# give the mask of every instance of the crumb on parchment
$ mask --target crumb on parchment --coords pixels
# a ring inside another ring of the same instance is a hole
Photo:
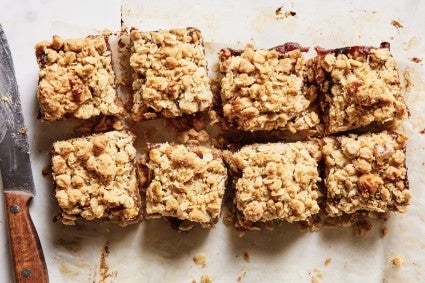
[[[315,270],[311,273],[311,283],[317,283],[321,282],[322,279],[323,281],[323,272],[317,269],[313,269]]]
[[[203,274],[201,277],[201,283],[212,283],[212,281],[211,277],[207,274]]]
[[[244,252],[243,256],[244,260],[248,263],[250,262],[251,258],[250,254],[246,251],[247,252]]]
[[[325,266],[328,266],[331,262],[331,258],[327,258],[324,263]]]
[[[396,268],[398,268],[402,266],[403,264],[403,258],[404,260],[403,256],[398,255],[398,256],[395,257],[390,260],[391,265]]]
[[[193,262],[197,265],[201,265],[199,266],[205,267],[206,265],[206,258],[204,254],[198,254],[193,257]]]

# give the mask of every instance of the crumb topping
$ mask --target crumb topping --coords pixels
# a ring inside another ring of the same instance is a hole
[[[238,55],[232,49],[224,49],[219,52],[220,70],[222,74],[221,85],[221,96],[224,116],[231,122],[235,122],[240,129],[249,131],[262,130],[269,130],[288,127],[288,123],[300,116],[305,116],[303,123],[312,128],[320,122],[316,111],[307,111],[310,105],[317,97],[315,88],[304,84],[304,58],[300,50],[296,49],[282,54],[276,50],[254,50],[253,45],[247,45]],[[291,130],[296,132],[296,128],[292,125]]]
[[[139,218],[140,197],[137,185],[136,175],[134,163],[136,151],[133,146],[134,136],[125,132],[113,131],[86,137],[55,142],[53,146],[54,153],[52,158],[53,170],[53,176],[56,186],[56,198],[62,213],[62,223],[67,224],[73,224],[78,217],[88,220],[98,219],[110,219],[124,225],[134,222]]]
[[[54,35],[52,42],[42,41],[35,45],[37,60],[40,67],[37,95],[43,119],[49,122],[70,118],[88,119],[100,115],[120,115],[123,110],[115,86],[115,77],[111,63],[112,57],[106,37],[98,36],[81,39],[70,39],[66,40]]]
[[[212,95],[207,74],[207,63],[204,52],[203,39],[200,31],[194,27],[185,29],[162,30],[154,32],[141,32],[136,29],[131,30],[131,51],[130,64],[135,73],[135,79],[133,83],[134,97],[133,113],[135,121],[154,118],[158,115],[170,118],[203,111],[212,105]]]
[[[341,53],[337,54],[331,53],[317,56],[314,60],[316,80],[323,94],[321,104],[328,133],[335,133],[358,128],[376,122],[382,124],[407,118],[407,109],[403,101],[403,94],[401,89],[397,65],[388,48],[370,48],[367,54],[355,51],[347,54]]]
[[[405,163],[405,147],[407,136],[400,134],[383,132],[378,134],[352,135],[340,137],[330,137],[324,138],[323,153],[325,157],[326,169],[325,183],[327,188],[327,197],[326,210],[329,215],[336,216],[361,210],[380,212],[392,211],[405,212],[411,196],[408,186]]]
[[[243,147],[231,157],[230,166],[240,176],[236,181],[236,206],[246,220],[254,222],[279,219],[291,222],[304,220],[320,211],[317,201],[320,193],[317,184],[320,180],[318,169],[318,161],[322,156],[317,142],[311,141],[309,142],[256,144]]]
[[[147,165],[151,173],[152,179],[147,189],[146,198],[146,210],[148,215],[153,216],[164,216],[175,217],[182,220],[189,220],[194,222],[208,224],[214,222],[220,214],[227,176],[227,170],[217,150],[212,149],[200,146],[194,146],[172,145],[166,143],[158,145],[149,152],[149,160]]]

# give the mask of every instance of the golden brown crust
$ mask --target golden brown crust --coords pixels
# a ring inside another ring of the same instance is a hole
[[[43,120],[50,122],[70,118],[87,119],[101,115],[121,115],[123,110],[120,99],[118,98],[115,83],[115,77],[111,63],[111,53],[106,37],[97,36],[80,39],[72,39],[64,40],[57,36],[53,36],[52,42],[43,41],[36,44],[35,48],[38,63],[40,67],[37,95]]]
[[[253,45],[247,45],[243,50],[236,52],[230,49],[224,49],[219,52],[221,79],[221,97],[224,117],[231,123],[235,123],[239,129],[249,131],[280,129],[285,129],[295,132],[313,128],[319,124],[319,115],[312,106],[317,96],[315,86],[310,86],[304,66],[305,61],[300,50],[296,49],[282,54],[276,50],[254,50]]]
[[[227,179],[227,171],[221,158],[219,151],[201,146],[172,145],[166,143],[156,145],[149,153],[149,160],[147,164],[152,178],[148,186],[146,194],[146,210],[148,217],[173,217],[183,220],[187,220],[198,223],[204,226],[208,226],[216,221],[221,211],[221,206],[225,188],[225,183]]]
[[[324,115],[323,119],[328,133],[336,133],[358,128],[376,123],[380,125],[395,123],[407,117],[407,109],[403,100],[403,95],[400,83],[397,65],[388,48],[369,48],[367,54],[355,51],[348,53],[328,53],[317,56],[314,60],[315,77],[321,92],[321,105]]]
[[[151,119],[161,116],[169,118],[200,112],[212,106],[212,95],[207,74],[207,62],[205,58],[203,42],[201,32],[195,28],[184,29],[162,30],[154,32],[143,32],[133,29],[130,34],[131,40],[131,51],[130,64],[134,71],[134,77],[133,88],[134,92],[132,113],[135,121]]]
[[[391,211],[405,212],[411,197],[408,187],[405,163],[405,148],[407,137],[403,134],[382,132],[378,134],[353,135],[338,137],[330,137],[324,138],[323,152],[326,166],[325,184],[327,188],[326,213],[331,216],[338,216],[364,210],[381,213]]]
[[[135,222],[139,219],[139,215],[141,204],[136,175],[135,166],[136,151],[133,146],[134,136],[126,132],[111,131],[106,133],[62,141],[55,142],[53,146],[53,155],[52,159],[53,169],[53,176],[56,186],[56,198],[62,213],[62,223],[72,225],[79,217],[86,220],[101,219],[107,219],[117,222],[121,225],[125,225]]]
[[[318,161],[322,158],[318,142],[314,141],[308,142],[257,144],[249,145],[243,147],[229,158],[229,165],[235,174],[235,187],[236,191],[235,200],[236,207],[244,221],[255,222],[262,222],[274,220],[284,220],[290,222],[305,220],[320,211],[317,201],[320,194],[317,184],[320,180],[318,169]]]

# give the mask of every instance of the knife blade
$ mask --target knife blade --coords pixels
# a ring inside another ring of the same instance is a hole
[[[9,240],[13,263],[16,282],[48,282],[48,276],[46,264],[38,236],[29,213],[29,202],[35,194],[35,189],[32,174],[27,136],[21,106],[11,53],[2,27],[0,24],[0,168],[5,198],[9,232]]]

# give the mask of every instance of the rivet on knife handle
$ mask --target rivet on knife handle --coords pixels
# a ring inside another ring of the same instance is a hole
[[[5,193],[5,197],[7,210],[7,215],[9,222],[10,235],[9,233],[10,244],[14,266],[15,279],[17,283],[26,282],[32,282],[41,283],[48,282],[48,273],[40,243],[28,210],[28,202],[33,198],[31,194],[23,192],[14,192],[10,191]]]

